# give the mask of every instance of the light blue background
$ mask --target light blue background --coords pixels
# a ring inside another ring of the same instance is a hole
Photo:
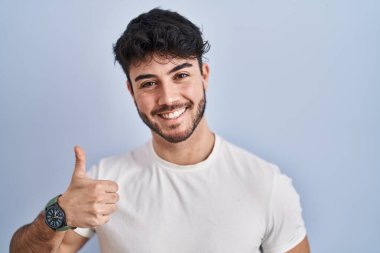
[[[211,42],[211,50],[207,55],[211,70],[208,98],[207,118],[212,129],[229,140],[280,166],[293,180],[302,200],[304,215],[313,252],[357,252],[380,253],[379,239],[380,215],[380,162],[380,112],[380,1],[299,1],[295,0],[273,1],[192,1],[16,1],[0,1],[0,153],[1,157],[0,198],[0,252],[7,252],[11,235],[21,225],[31,222],[50,198],[66,189],[70,179],[74,163],[73,146],[80,143],[86,151],[89,165],[96,163],[102,157],[124,152],[145,142],[151,134],[139,119],[125,85],[125,78],[120,67],[113,62],[112,45],[123,31],[130,19],[156,6],[178,11],[203,28],[205,38]],[[99,252],[97,241],[93,239],[81,252]]]

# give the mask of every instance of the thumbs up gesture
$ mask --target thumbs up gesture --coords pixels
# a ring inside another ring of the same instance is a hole
[[[90,228],[105,224],[110,220],[111,214],[116,211],[116,204],[119,199],[117,192],[118,186],[115,181],[105,180],[95,180],[91,179],[86,176],[86,168],[85,153],[79,146],[75,146],[74,150],[76,159],[74,171],[69,187],[57,201],[64,211],[66,216],[66,221],[69,226]]]

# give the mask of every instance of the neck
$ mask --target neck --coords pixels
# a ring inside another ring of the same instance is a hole
[[[182,165],[190,165],[198,163],[204,160],[208,157],[212,150],[214,145],[215,137],[213,133],[209,129],[205,118],[203,118],[191,136],[186,140],[182,142],[178,143],[171,143],[165,140],[161,137],[154,133],[153,134],[153,145],[154,149],[158,156],[167,161],[175,164]]]

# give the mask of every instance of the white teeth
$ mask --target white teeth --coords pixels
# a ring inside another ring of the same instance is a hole
[[[177,110],[177,111],[165,114],[161,114],[162,117],[166,119],[173,119],[177,118],[183,114],[185,112],[186,108],[181,108],[183,109]]]

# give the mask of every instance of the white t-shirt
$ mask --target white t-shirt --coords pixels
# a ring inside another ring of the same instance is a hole
[[[85,237],[91,237],[96,231],[102,253],[260,253],[283,253],[295,246],[304,239],[306,232],[302,218],[299,197],[293,187],[290,179],[281,173],[277,167],[240,148],[233,145],[216,135],[213,151],[206,160],[194,165],[182,166],[170,163],[160,158],[155,152],[151,142],[125,155],[117,156],[101,160],[99,164],[90,170],[89,175],[95,179],[115,180],[119,186],[119,196],[118,209],[107,224],[91,229],[78,228],[74,231]]]

